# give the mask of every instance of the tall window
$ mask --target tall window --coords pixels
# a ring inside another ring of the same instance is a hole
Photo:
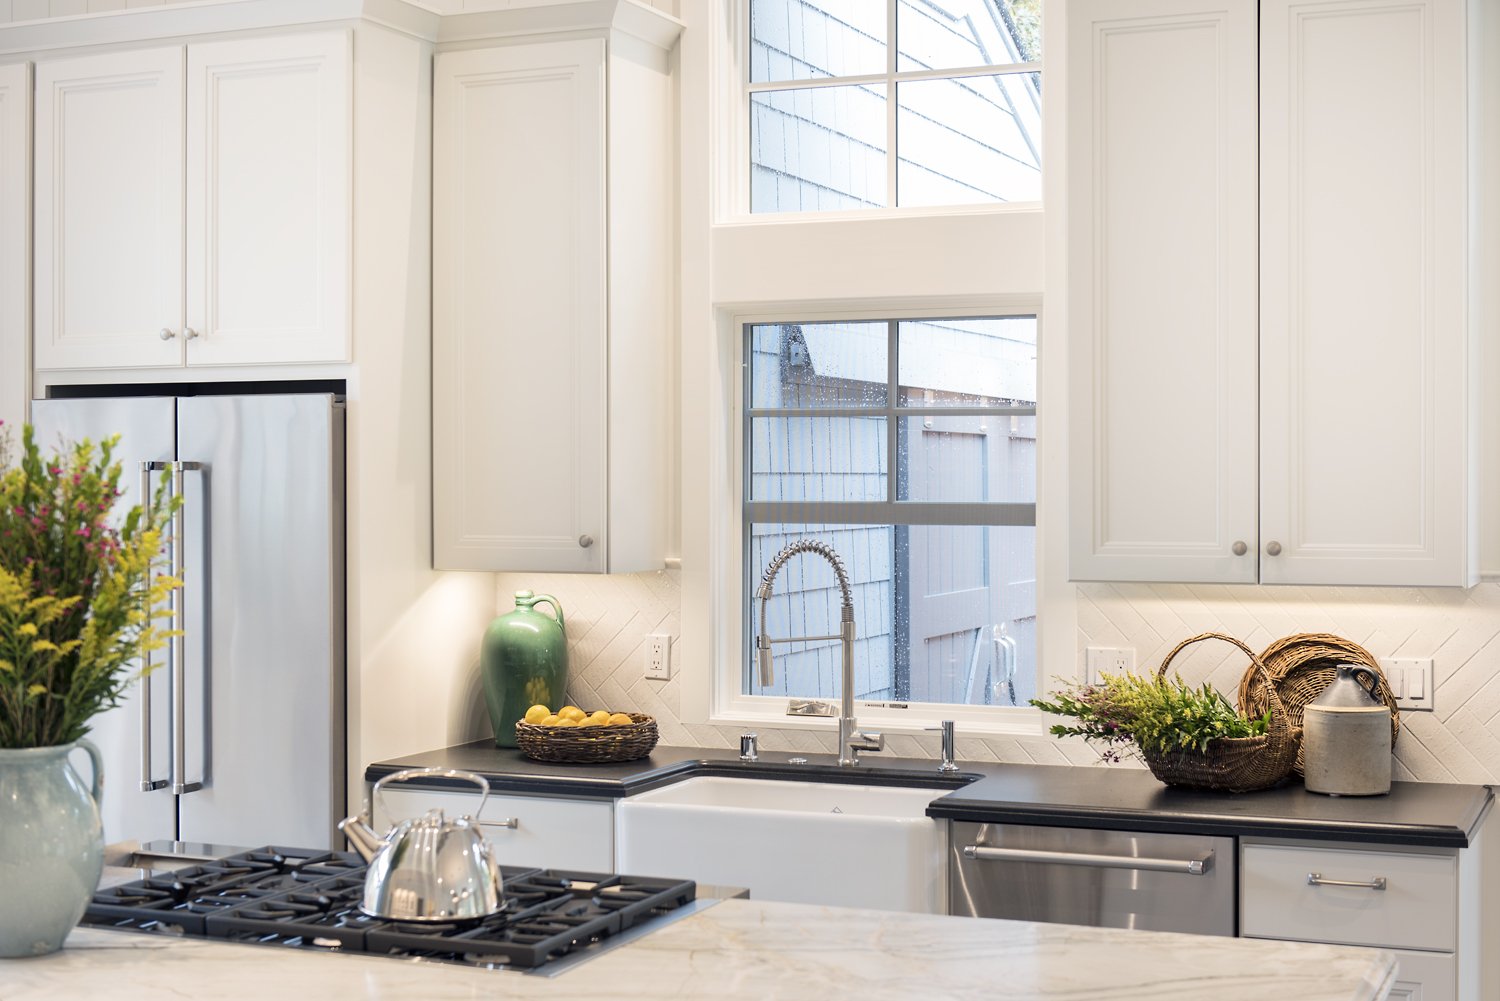
[[[751,649],[761,619],[756,589],[762,570],[788,542],[809,536],[828,543],[845,561],[853,592],[857,634],[855,699],[1022,707],[1035,691],[1036,316],[755,324],[746,327],[745,451],[746,649],[742,694],[835,700],[841,693],[840,643],[834,639],[777,646],[773,683],[762,684]],[[796,556],[777,576],[766,619],[771,637],[836,635],[842,599],[831,567],[817,556]]]
[[[750,131],[750,207],[755,213],[1035,201],[1040,199],[1040,0],[750,0],[748,100]]]

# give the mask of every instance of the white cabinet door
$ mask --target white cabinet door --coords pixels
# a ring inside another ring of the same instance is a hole
[[[608,546],[605,270],[604,40],[583,39],[441,53],[436,60],[434,130],[434,548],[437,567],[482,570],[594,571],[604,570]]]
[[[1271,583],[1468,585],[1473,561],[1471,440],[1470,339],[1466,303],[1467,234],[1465,0],[1265,0],[1261,5],[1261,581]]]
[[[15,448],[19,448],[20,425],[26,421],[29,392],[29,239],[31,76],[29,63],[0,66],[0,423],[0,437],[10,430]]]
[[[34,358],[37,368],[173,366],[182,362],[183,283],[183,49],[177,46],[38,62],[36,69],[35,126],[35,223]]]
[[[1256,574],[1256,29],[1253,4],[1215,4],[1194,0],[1140,0],[1123,9],[1117,0],[1078,0],[1068,6],[1068,224],[1071,396],[1070,577],[1074,579],[1253,582]]]
[[[485,840],[491,844],[498,864],[513,866],[524,866],[604,873],[615,872],[614,801],[503,795],[490,795],[478,818]],[[396,821],[419,816],[434,808],[441,808],[448,819],[472,813],[480,801],[475,793],[439,792],[416,788],[388,787],[382,790],[372,826],[382,836]]]
[[[189,45],[187,53],[187,365],[346,361],[349,341],[350,203],[350,38],[343,31]]]

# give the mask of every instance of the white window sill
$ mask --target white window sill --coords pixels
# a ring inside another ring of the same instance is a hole
[[[969,708],[965,711],[943,712],[940,708],[915,704],[908,710],[896,710],[856,702],[854,714],[861,727],[880,731],[888,735],[921,736],[945,719],[954,719],[959,739],[975,737],[1035,737],[1047,735],[1047,725],[1039,711],[1019,708]],[[807,731],[834,731],[837,726],[837,716],[813,716],[787,715],[783,709],[763,709],[736,706],[710,715],[707,723],[724,726]]]

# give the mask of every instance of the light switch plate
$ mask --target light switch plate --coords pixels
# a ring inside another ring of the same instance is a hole
[[[1135,663],[1135,649],[1130,648],[1086,647],[1085,652],[1085,660],[1083,678],[1084,684],[1093,684],[1097,682],[1101,674],[1119,675],[1133,671]]]
[[[1392,658],[1380,658],[1380,665],[1396,697],[1398,708],[1403,711],[1432,711],[1434,707],[1434,687],[1433,662],[1431,658]]]

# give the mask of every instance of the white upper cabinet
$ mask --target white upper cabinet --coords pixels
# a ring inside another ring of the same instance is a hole
[[[18,426],[26,420],[29,376],[29,242],[31,66],[22,63],[0,66],[0,421],[4,422],[0,437],[7,429],[18,435]]]
[[[1068,301],[1072,400],[1070,570],[1073,579],[1381,585],[1469,585],[1477,568],[1472,335],[1467,299],[1469,180],[1465,0],[1262,0],[1258,39],[1254,5],[1178,0],[1088,0],[1068,5]]]
[[[1261,580],[1266,582],[1435,585],[1470,585],[1476,558],[1473,446],[1472,341],[1467,307],[1468,195],[1464,0],[1338,0],[1334,2],[1262,0],[1261,65]]]
[[[439,569],[623,572],[660,568],[664,561],[671,268],[671,79],[667,48],[612,29],[600,37],[528,40],[518,44],[440,52],[436,60],[434,127],[434,560]]]
[[[167,366],[182,362],[183,289],[184,51],[176,46],[43,61],[36,66],[34,220],[34,362],[40,368]]]
[[[118,52],[44,61],[37,66],[35,188],[35,366],[40,369],[145,367],[345,361],[349,356],[350,48],[348,32],[336,31]]]
[[[187,51],[187,245],[186,319],[188,328],[200,335],[187,344],[188,364],[342,361],[348,359],[351,117],[349,42],[346,32],[195,44]]]
[[[1256,69],[1254,4],[1209,4],[1199,0],[1079,0],[1068,7],[1068,211],[1071,433],[1071,576],[1081,579],[1254,581],[1256,570]]]

